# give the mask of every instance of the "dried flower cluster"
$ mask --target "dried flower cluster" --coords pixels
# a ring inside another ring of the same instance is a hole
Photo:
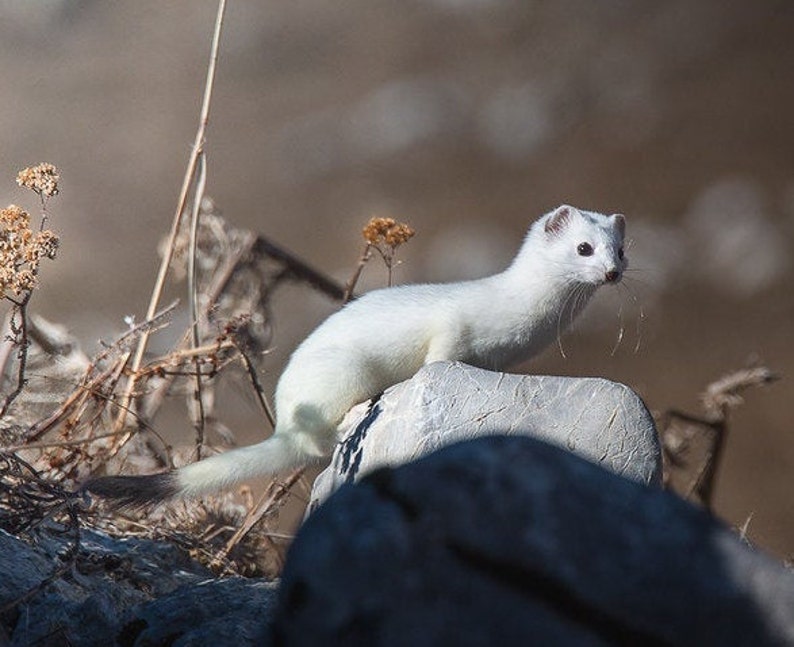
[[[0,210],[0,297],[6,297],[10,292],[17,296],[36,287],[38,282],[37,276],[39,263],[42,258],[55,258],[59,241],[57,236],[50,230],[35,232],[30,228],[30,215],[15,204]]]
[[[26,168],[19,172],[17,178],[17,184],[22,187],[28,188],[43,197],[52,197],[58,193],[58,187],[59,175],[55,166],[49,163],[43,162],[35,166]]]
[[[352,296],[357,282],[365,265],[376,251],[380,255],[388,270],[388,285],[392,286],[392,270],[396,264],[394,258],[398,247],[414,236],[415,232],[408,224],[396,222],[393,218],[383,217],[372,217],[362,229],[362,234],[366,243],[357,267],[352,277],[346,286],[343,301],[347,302]]]
[[[404,223],[397,223],[393,218],[377,217],[372,217],[362,230],[362,234],[365,240],[371,245],[377,245],[384,243],[388,246],[394,248],[408,241],[416,232],[408,225]]]

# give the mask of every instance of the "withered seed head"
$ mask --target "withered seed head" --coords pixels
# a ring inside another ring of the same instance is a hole
[[[18,185],[29,189],[44,197],[51,197],[57,194],[59,190],[58,186],[58,182],[60,178],[56,167],[50,163],[42,162],[35,166],[26,168],[19,172],[17,178]]]

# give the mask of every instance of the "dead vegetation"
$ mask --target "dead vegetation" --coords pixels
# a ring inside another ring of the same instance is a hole
[[[29,214],[12,204],[0,215],[0,296],[11,305],[0,351],[0,461],[0,527],[16,534],[46,523],[75,531],[72,554],[78,551],[81,522],[114,533],[168,539],[220,573],[273,576],[280,568],[288,538],[275,531],[279,512],[290,496],[306,499],[308,484],[299,470],[271,483],[257,499],[249,490],[153,510],[119,512],[81,497],[78,487],[91,475],[151,473],[173,468],[234,444],[234,435],[217,413],[217,391],[224,382],[247,383],[261,409],[263,427],[274,426],[274,416],[261,383],[272,338],[272,296],[284,282],[297,282],[341,304],[351,297],[363,267],[377,249],[391,274],[396,248],[414,235],[410,227],[390,219],[374,218],[364,229],[366,248],[350,281],[343,287],[261,234],[237,228],[224,218],[204,192],[206,134],[226,0],[220,0],[197,131],[170,230],[159,250],[162,261],[144,320],[126,319],[127,329],[90,357],[64,328],[28,312],[28,306],[39,280],[39,260],[54,259],[59,238],[46,228],[48,200],[58,194],[59,171],[45,162],[20,172],[16,181],[39,195],[42,219],[38,232],[31,230]],[[152,353],[148,343],[152,335],[173,325],[174,316],[181,313],[179,304],[161,305],[168,276],[186,283],[187,329],[167,351]],[[194,434],[194,447],[173,447],[157,430],[156,418],[167,401],[183,397]],[[366,234],[379,227],[376,241]]]
[[[669,409],[659,416],[657,421],[665,462],[665,485],[685,498],[711,509],[713,505],[716,477],[729,432],[728,425],[730,411],[742,403],[744,391],[769,384],[778,377],[766,367],[758,366],[731,372],[709,384],[701,395],[704,413],[697,415]]]
[[[226,495],[143,513],[89,507],[73,493],[89,476],[108,473],[148,473],[169,469],[234,444],[234,435],[216,413],[216,394],[223,381],[247,382],[261,408],[262,427],[273,426],[273,413],[258,378],[269,369],[266,359],[272,336],[272,296],[284,282],[298,282],[340,303],[354,286],[353,280],[345,288],[260,234],[235,228],[219,212],[211,200],[204,197],[197,211],[197,228],[181,227],[172,241],[161,246],[161,256],[169,249],[171,276],[183,281],[192,267],[197,318],[172,348],[161,354],[148,353],[135,371],[130,360],[141,339],[170,326],[179,306],[172,303],[142,322],[127,321],[128,329],[90,358],[66,329],[27,312],[14,300],[16,320],[4,342],[2,392],[11,392],[5,414],[0,418],[0,455],[4,460],[0,477],[0,523],[11,533],[46,517],[63,524],[67,511],[74,525],[78,509],[81,521],[113,532],[172,540],[219,572],[252,575],[274,575],[280,568],[287,539],[270,528],[290,494],[305,498],[309,485],[298,471],[272,483],[260,497]],[[182,397],[195,434],[195,447],[174,448],[156,429],[156,417],[166,401]],[[25,345],[14,331],[18,328],[25,330]]]

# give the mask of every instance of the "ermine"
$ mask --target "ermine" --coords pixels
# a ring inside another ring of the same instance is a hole
[[[532,357],[557,338],[583,308],[600,285],[619,283],[628,264],[623,249],[626,219],[620,214],[604,215],[563,205],[541,217],[531,226],[515,259],[505,271],[489,277],[456,283],[407,285],[375,290],[350,303],[324,321],[293,353],[275,389],[276,427],[272,437],[256,445],[234,449],[169,472],[145,476],[111,476],[89,480],[85,488],[120,505],[142,505],[180,496],[194,496],[222,489],[240,481],[307,465],[330,456],[338,439],[337,426],[351,406],[370,399],[392,385],[410,378],[424,365],[438,360],[459,361],[486,369],[501,370]]]

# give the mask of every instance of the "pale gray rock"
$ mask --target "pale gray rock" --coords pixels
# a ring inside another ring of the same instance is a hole
[[[340,427],[342,439],[333,456],[331,464],[315,481],[310,509],[314,509],[341,485],[382,466],[406,463],[452,443],[489,435],[528,435],[569,450],[624,477],[647,484],[659,485],[661,481],[661,451],[653,419],[641,399],[627,386],[599,378],[578,378],[506,374],[483,370],[457,362],[438,362],[423,367],[412,379],[390,388],[377,400],[359,405],[351,410]]]

